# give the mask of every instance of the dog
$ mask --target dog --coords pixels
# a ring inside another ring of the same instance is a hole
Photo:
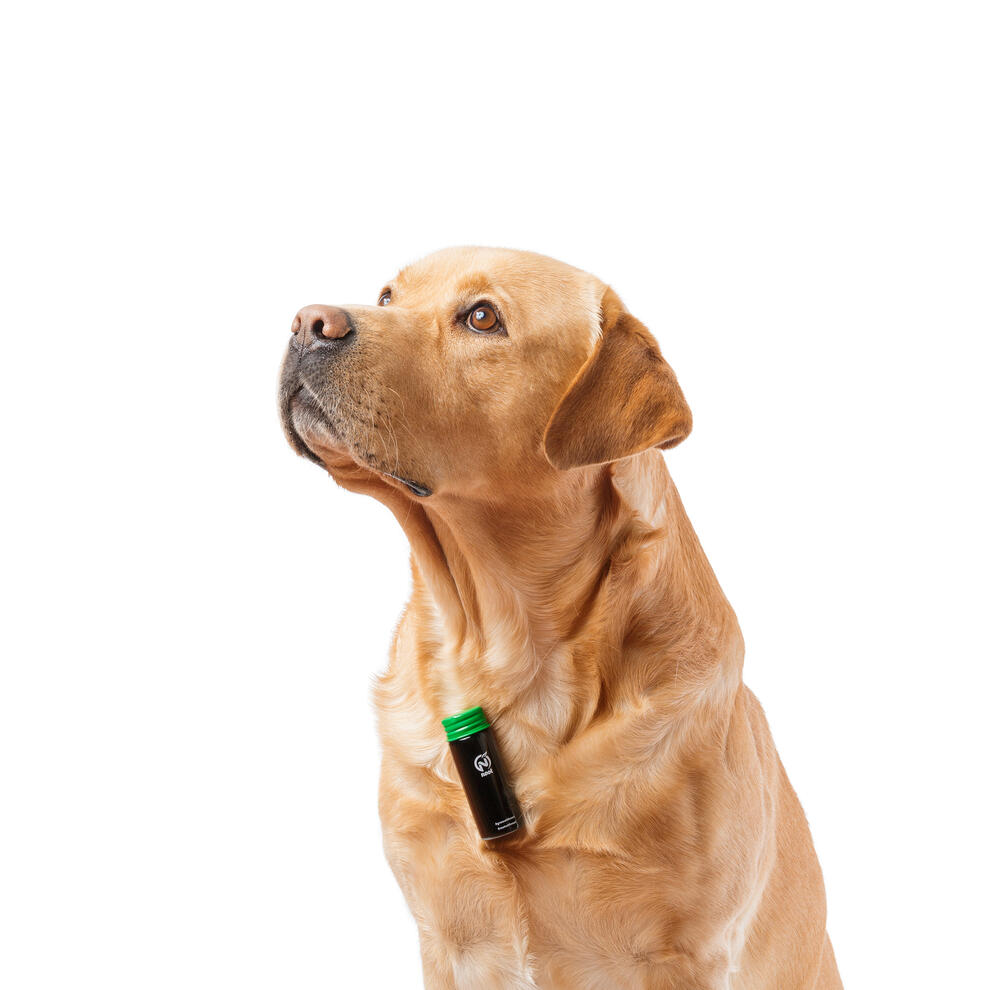
[[[411,543],[412,594],[394,633],[387,670],[375,681],[374,698],[383,753],[379,799],[385,853],[419,928],[424,983],[427,990],[521,988],[549,990],[834,990],[842,987],[827,929],[823,880],[805,816],[777,755],[763,711],[741,679],[744,648],[738,623],[697,540],[661,453],[687,438],[693,419],[679,383],[650,332],[625,307],[613,289],[589,273],[534,253],[473,247],[442,250],[405,268],[383,288],[376,305],[307,306],[296,315],[280,378],[280,415],[289,444],[349,490],[374,496],[393,512]],[[488,842],[479,838],[440,720],[478,704],[488,716],[524,821],[523,829]]]

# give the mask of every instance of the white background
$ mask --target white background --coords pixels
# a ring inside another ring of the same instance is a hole
[[[811,823],[829,891],[831,933],[847,988],[987,986],[987,602],[988,34],[981,3],[677,4],[95,4],[10,6],[0,36],[4,140],[2,197],[3,667],[0,695],[0,983],[7,989],[420,987],[416,931],[381,854],[376,798],[378,754],[369,691],[408,588],[407,547],[398,526],[379,504],[344,492],[284,444],[274,406],[278,363],[295,309],[310,302],[369,302],[400,265],[449,243],[501,244],[549,253],[605,277],[656,334],[694,409],[695,433],[667,461],[748,640],[747,670]]]

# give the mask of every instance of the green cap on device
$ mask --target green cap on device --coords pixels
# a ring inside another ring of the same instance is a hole
[[[476,706],[456,715],[441,720],[445,729],[448,741],[455,741],[490,727],[489,723],[480,707]]]

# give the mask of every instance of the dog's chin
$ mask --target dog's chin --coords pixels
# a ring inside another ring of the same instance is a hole
[[[317,421],[315,409],[311,409],[312,401],[302,385],[283,382],[279,397],[279,408],[280,420],[284,434],[291,448],[299,455],[321,465],[322,461],[307,441],[308,437],[313,439],[313,427]]]
[[[397,485],[419,498],[426,498],[433,494],[429,487],[419,482],[396,473],[386,471],[358,456],[337,432],[320,405],[305,386],[300,385],[294,390],[288,392],[283,401],[282,421],[285,434],[292,448],[299,454],[330,471],[361,469]]]
[[[345,441],[340,437],[316,400],[305,386],[300,385],[288,394],[284,401],[282,418],[283,428],[290,445],[299,454],[316,463],[328,468],[334,465],[353,464],[357,463]]]

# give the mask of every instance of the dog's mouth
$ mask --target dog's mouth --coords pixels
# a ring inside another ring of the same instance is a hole
[[[397,483],[420,499],[434,494],[429,486],[398,473],[386,470],[374,461],[378,459],[369,452],[363,457],[354,451],[339,427],[327,414],[319,400],[299,378],[298,373],[286,368],[280,386],[280,417],[285,435],[292,449],[301,456],[326,469],[331,467],[325,454],[330,451],[356,461],[376,473]]]

